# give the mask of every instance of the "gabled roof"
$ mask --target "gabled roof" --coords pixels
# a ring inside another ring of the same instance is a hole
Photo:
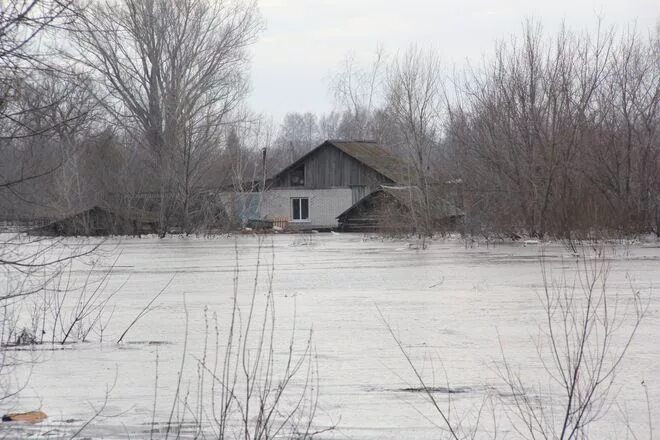
[[[373,141],[353,140],[326,140],[325,142],[308,152],[276,174],[275,177],[298,165],[320,149],[329,145],[338,149],[359,162],[375,171],[395,183],[404,183],[408,181],[405,162],[388,151]]]
[[[376,143],[371,141],[350,141],[330,140],[325,142],[334,146],[355,159],[396,183],[400,183],[407,182],[406,173],[406,164],[400,159]]]

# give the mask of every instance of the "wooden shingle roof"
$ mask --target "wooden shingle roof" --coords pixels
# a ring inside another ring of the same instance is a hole
[[[400,159],[376,143],[371,141],[353,141],[329,140],[325,143],[330,144],[339,149],[348,155],[396,183],[404,183],[409,181],[406,170],[406,164]]]

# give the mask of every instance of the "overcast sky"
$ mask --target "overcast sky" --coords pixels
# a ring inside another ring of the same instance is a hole
[[[277,123],[288,111],[321,113],[332,109],[333,101],[328,91],[329,78],[349,52],[354,52],[358,60],[369,61],[380,44],[389,55],[405,49],[412,43],[437,49],[445,65],[462,64],[466,58],[477,59],[491,52],[496,39],[504,38],[520,31],[522,21],[527,17],[537,18],[542,22],[546,31],[555,31],[562,20],[574,28],[594,28],[598,15],[602,15],[607,23],[621,28],[636,23],[638,28],[646,29],[655,27],[660,17],[660,0],[464,0],[260,0],[259,4],[266,28],[253,50],[252,73],[252,93],[249,101],[253,110],[272,115]]]

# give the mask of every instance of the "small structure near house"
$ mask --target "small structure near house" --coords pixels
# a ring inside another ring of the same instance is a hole
[[[142,210],[126,208],[112,208],[95,205],[95,206],[56,218],[46,225],[30,230],[29,233],[35,235],[78,236],[136,235],[156,233],[158,229],[158,214]]]
[[[268,180],[268,188],[263,194],[263,198],[260,208],[260,217],[266,219],[275,219],[286,224],[288,230],[313,230],[333,229],[338,226],[337,216],[383,185],[407,184],[406,165],[401,160],[372,141],[351,141],[329,140],[323,143],[288,166]]]
[[[417,186],[391,186],[383,185],[340,214],[337,218],[339,223],[339,230],[346,232],[384,232],[392,234],[402,234],[415,232],[416,225],[415,218],[420,219],[424,211],[423,194]],[[441,197],[436,191],[431,191],[430,210],[430,219],[434,230],[454,230],[463,217],[463,212],[450,202]]]

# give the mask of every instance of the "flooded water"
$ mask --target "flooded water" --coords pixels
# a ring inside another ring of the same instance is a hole
[[[209,317],[217,314],[220,335],[228,327],[233,303],[235,268],[239,267],[238,295],[244,316],[252,291],[256,262],[260,259],[259,299],[266,295],[267,275],[272,268],[276,356],[285,356],[294,322],[297,342],[303,346],[310,329],[319,375],[316,429],[335,427],[318,438],[365,439],[440,438],[442,420],[419,389],[419,383],[387,326],[388,324],[443,406],[451,398],[453,420],[478,411],[492,396],[497,419],[506,400],[507,387],[498,371],[503,355],[532,386],[544,386],[550,381],[537,354],[538,336],[543,327],[541,254],[551,274],[573,276],[577,258],[561,244],[525,246],[521,243],[466,246],[462,240],[434,240],[426,250],[418,250],[408,242],[384,240],[349,234],[315,234],[307,236],[285,235],[266,237],[260,245],[255,237],[136,239],[103,242],[105,260],[93,270],[109,266],[117,256],[110,287],[123,286],[108,304],[104,316],[103,344],[99,330],[91,333],[88,342],[15,351],[22,362],[18,368],[17,381],[30,377],[26,388],[3,411],[41,409],[49,415],[48,422],[28,428],[29,433],[46,437],[68,436],[98,412],[82,434],[93,438],[149,438],[152,419],[160,427],[169,420],[185,343],[186,358],[180,387],[194,397],[199,370],[197,364],[209,344]],[[618,403],[593,428],[596,438],[617,438],[617,432],[625,433],[624,413],[632,427],[645,434],[648,415],[645,391],[651,396],[651,414],[660,421],[660,400],[659,299],[652,287],[660,284],[660,248],[657,243],[608,246],[609,288],[625,299],[637,291],[650,300],[648,312],[619,371],[612,397]],[[155,308],[138,320],[118,346],[115,341],[149,301],[166,284],[171,283],[154,304]],[[485,414],[479,428],[486,437],[492,430],[492,416]],[[498,428],[503,436],[511,429],[503,417]],[[2,429],[11,437],[15,432],[5,424]],[[86,269],[80,266],[77,276],[83,277]],[[473,419],[467,415],[465,425],[469,427]],[[487,403],[483,412],[494,411]]]

